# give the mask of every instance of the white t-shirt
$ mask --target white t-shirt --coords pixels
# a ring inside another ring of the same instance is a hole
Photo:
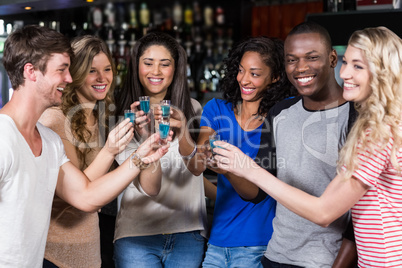
[[[48,230],[52,204],[60,166],[69,161],[65,154],[63,145],[58,135],[51,130],[38,123],[36,125],[42,139],[42,154],[36,158],[27,142],[18,130],[14,122],[9,116],[1,114],[0,119],[0,217],[0,267],[42,267],[47,234]]]

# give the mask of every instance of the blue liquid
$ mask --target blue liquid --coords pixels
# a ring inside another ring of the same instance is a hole
[[[213,154],[214,155],[217,153],[213,152],[214,147],[215,148],[219,148],[224,149],[223,147],[214,145],[213,143],[216,141],[219,141],[215,139],[211,139],[209,140],[210,144],[210,147]]]
[[[170,115],[170,106],[163,106],[162,104],[161,108],[162,112],[162,116],[165,117],[169,117]]]
[[[217,145],[216,147],[213,143],[217,140],[211,139],[209,140],[211,149],[212,150],[217,147]]]
[[[135,118],[135,113],[131,112],[127,113],[124,114],[125,119],[128,118],[130,119],[130,122],[134,124]]]
[[[142,110],[147,114],[149,112],[150,108],[150,104],[149,100],[144,100],[146,101],[140,101],[140,105],[141,109]]]
[[[170,129],[170,125],[169,124],[161,123],[159,125],[159,132],[161,139],[166,139],[168,137],[169,129]]]

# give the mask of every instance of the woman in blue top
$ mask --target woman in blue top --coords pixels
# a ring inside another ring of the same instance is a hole
[[[215,168],[213,161],[208,161],[210,153],[201,149],[206,147],[210,135],[215,133],[219,134],[221,139],[239,147],[245,153],[254,159],[260,147],[260,139],[265,119],[269,109],[277,102],[292,95],[294,91],[286,76],[284,67],[283,44],[281,40],[264,37],[254,37],[241,42],[231,50],[224,62],[226,70],[226,75],[222,81],[222,88],[224,100],[213,99],[206,104],[202,114],[200,135],[197,141],[198,153],[187,162],[189,170],[195,174],[200,174],[208,167],[218,173],[217,194],[210,237],[203,267],[261,267],[260,261],[272,233],[272,220],[274,216],[276,203],[271,197],[264,194],[254,185],[242,179],[229,174]],[[253,188],[252,195],[243,193],[242,190]],[[252,201],[263,200],[257,204]]]

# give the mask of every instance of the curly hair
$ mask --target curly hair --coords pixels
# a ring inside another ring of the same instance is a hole
[[[358,160],[357,156],[359,149],[373,151],[374,145],[380,145],[385,146],[391,137],[394,139],[394,143],[391,154],[391,162],[394,167],[401,171],[396,159],[396,152],[400,147],[402,143],[402,134],[400,130],[402,109],[402,82],[401,78],[402,68],[402,41],[395,33],[384,27],[378,27],[374,28],[368,28],[354,32],[349,40],[348,45],[360,49],[368,63],[370,75],[370,80],[369,84],[373,92],[364,103],[354,104],[359,114],[356,121],[340,154],[340,159],[338,167],[338,173],[342,171],[342,166],[346,165],[346,177],[350,177],[358,167]]]
[[[102,52],[106,55],[112,65],[113,75],[117,74],[115,68],[111,54],[107,46],[103,40],[95,36],[85,35],[73,39],[71,43],[74,53],[71,63],[70,71],[73,81],[71,84],[67,85],[63,92],[61,109],[71,124],[71,130],[74,140],[78,157],[83,168],[87,166],[86,157],[91,150],[89,142],[93,134],[87,127],[85,112],[85,104],[80,103],[77,92],[81,89],[91,68],[94,57]],[[114,80],[104,100],[97,102],[93,111],[94,116],[98,120],[99,132],[104,141],[107,136],[109,131],[109,126],[106,121],[113,115],[112,111],[115,107],[112,107],[114,103],[113,98]]]
[[[128,68],[128,73],[123,84],[123,88],[115,93],[116,107],[117,105],[116,116],[120,116],[124,114],[124,109],[128,109],[131,103],[138,101],[139,97],[145,94],[143,85],[140,83],[138,71],[139,61],[140,58],[149,47],[156,45],[165,47],[170,53],[175,63],[175,71],[172,83],[169,86],[166,95],[163,99],[171,99],[171,104],[179,108],[184,114],[187,120],[189,129],[191,133],[191,137],[196,140],[198,132],[196,130],[199,126],[199,122],[193,119],[196,115],[191,103],[190,91],[188,89],[186,73],[187,56],[185,51],[183,48],[173,37],[166,33],[154,31],[156,32],[150,32],[138,40],[135,45],[131,54],[130,62]]]
[[[279,78],[277,81],[272,83],[263,94],[257,113],[261,116],[266,116],[270,108],[276,103],[288,97],[296,95],[296,90],[287,78],[284,65],[284,53],[283,42],[279,39],[266,37],[262,36],[263,37],[251,37],[244,40],[237,44],[229,53],[228,57],[224,59],[225,76],[222,80],[221,84],[221,88],[223,92],[223,98],[227,101],[231,103],[234,109],[238,103],[242,101],[241,93],[237,79],[240,63],[244,53],[250,51],[259,53],[264,62],[271,70],[271,79]]]

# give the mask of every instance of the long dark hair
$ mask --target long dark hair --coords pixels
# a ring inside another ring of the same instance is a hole
[[[143,86],[140,82],[138,73],[139,59],[150,46],[156,45],[165,47],[170,53],[175,62],[175,72],[172,83],[169,86],[166,94],[165,99],[170,99],[172,105],[178,107],[184,114],[187,120],[191,135],[194,140],[196,140],[198,131],[191,131],[199,128],[199,120],[192,120],[196,115],[191,103],[190,91],[189,91],[187,83],[186,70],[187,59],[186,52],[176,40],[168,34],[160,32],[150,32],[138,40],[135,45],[131,54],[130,62],[128,67],[128,71],[122,88],[118,91],[116,91],[115,102],[117,107],[116,112],[116,116],[122,116],[124,112],[124,109],[128,109],[133,102],[138,101],[139,96],[146,95]]]
[[[228,56],[224,61],[226,74],[222,81],[223,98],[227,101],[231,103],[233,108],[237,105],[238,102],[242,102],[241,93],[237,80],[237,76],[239,69],[240,62],[245,52],[251,51],[259,53],[264,62],[271,70],[271,79],[279,78],[277,81],[272,83],[263,94],[258,110],[258,115],[265,116],[273,105],[279,101],[296,94],[296,91],[293,86],[288,80],[286,75],[284,63],[284,52],[283,43],[280,39],[264,37],[250,37],[240,42],[230,51]]]

